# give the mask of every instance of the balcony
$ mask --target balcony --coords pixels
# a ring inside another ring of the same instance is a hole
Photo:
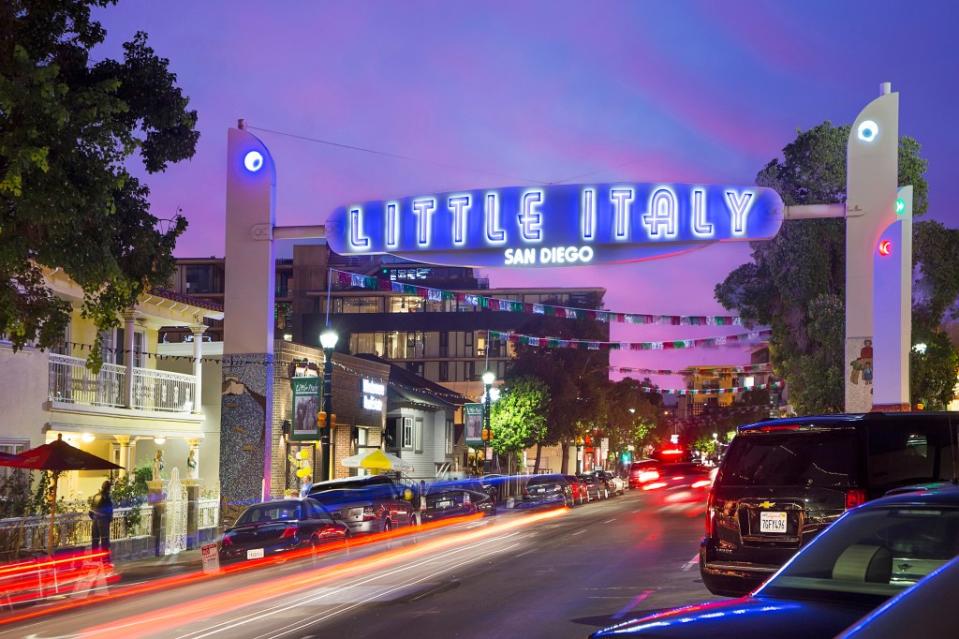
[[[80,406],[110,409],[125,409],[147,412],[172,413],[191,413],[197,393],[195,376],[139,367],[133,367],[132,386],[129,400],[127,394],[127,367],[113,364],[103,364],[98,374],[88,370],[85,359],[51,353],[49,357],[49,373],[48,398],[52,404],[58,407]]]

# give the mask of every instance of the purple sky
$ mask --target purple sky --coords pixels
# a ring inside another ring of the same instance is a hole
[[[182,256],[222,255],[226,130],[240,117],[257,126],[422,158],[422,162],[400,161],[259,132],[278,163],[278,217],[281,224],[321,223],[333,208],[346,202],[466,188],[524,184],[527,180],[562,181],[588,174],[589,180],[686,181],[751,184],[757,171],[802,129],[826,120],[848,124],[887,79],[901,94],[901,133],[918,138],[930,163],[930,216],[957,227],[959,181],[953,178],[959,133],[955,120],[959,69],[954,27],[959,23],[959,2],[808,1],[638,2],[433,2],[297,3],[128,0],[99,14],[109,34],[100,56],[118,56],[121,42],[142,28],[159,54],[167,57],[200,118],[201,138],[195,158],[149,180],[155,214],[162,217],[182,207],[191,224],[176,253]],[[748,256],[748,247],[726,244],[674,259],[613,267],[491,272],[493,285],[603,285],[608,307],[618,311],[650,313],[719,313],[712,287]],[[677,367],[693,363],[742,363],[746,353],[729,349],[613,356],[616,365]],[[640,340],[715,334],[716,328],[615,327],[613,338]]]

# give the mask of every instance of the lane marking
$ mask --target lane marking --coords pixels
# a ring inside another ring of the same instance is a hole
[[[569,536],[576,536],[584,533],[588,530],[586,529],[585,528],[570,534],[572,535]]]
[[[684,571],[689,571],[693,566],[698,565],[699,561],[699,552],[693,556],[691,560],[682,565],[681,570]]]
[[[602,522],[604,524],[608,524],[613,522],[617,520],[616,519],[615,517]]]

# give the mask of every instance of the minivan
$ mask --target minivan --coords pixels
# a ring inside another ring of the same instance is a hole
[[[901,486],[954,480],[957,465],[956,430],[959,425],[959,413],[918,413],[849,414],[779,419],[739,427],[720,467],[707,500],[705,531],[700,550],[700,569],[704,585],[714,594],[740,596],[751,591],[774,573],[798,550],[847,510]]]

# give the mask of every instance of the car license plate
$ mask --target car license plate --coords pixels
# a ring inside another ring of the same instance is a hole
[[[264,551],[261,547],[260,549],[249,549],[247,552],[246,557],[249,561],[249,559],[258,559],[264,557]]]
[[[787,512],[760,512],[760,533],[787,533]]]

